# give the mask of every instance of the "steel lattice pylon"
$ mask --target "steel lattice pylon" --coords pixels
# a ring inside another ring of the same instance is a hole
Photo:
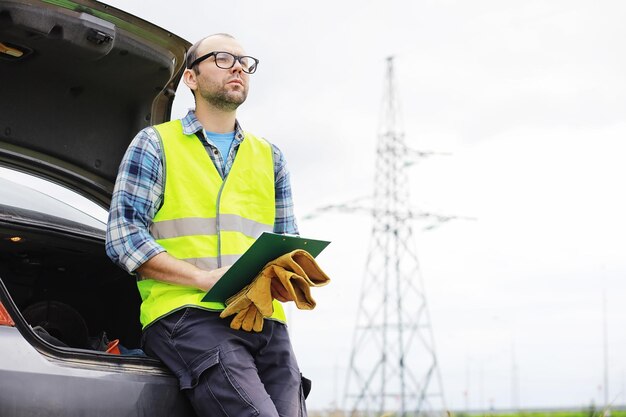
[[[346,380],[344,409],[351,411],[350,416],[411,416],[441,414],[445,408],[442,383],[436,356],[432,330],[417,257],[413,242],[412,221],[418,216],[410,210],[408,168],[410,155],[399,127],[399,106],[395,91],[393,57],[387,59],[387,79],[377,151],[372,234],[365,274],[362,285],[348,372]]]

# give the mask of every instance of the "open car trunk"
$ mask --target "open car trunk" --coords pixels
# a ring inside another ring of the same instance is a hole
[[[140,348],[141,327],[138,319],[140,301],[133,277],[116,267],[104,254],[104,234],[96,229],[91,230],[84,226],[80,233],[48,229],[40,225],[30,226],[0,222],[0,277],[12,299],[31,329],[21,329],[22,332],[35,329],[39,335],[54,346],[103,351],[103,341],[118,339],[124,353],[141,353],[125,351]]]
[[[35,415],[71,416],[104,415],[175,417],[194,415],[186,397],[179,391],[178,379],[157,360],[142,355],[140,348],[139,297],[134,278],[112,263],[105,254],[104,212],[109,206],[120,161],[131,140],[141,128],[169,120],[174,94],[184,68],[184,57],[190,43],[153,24],[94,0],[0,0],[0,305],[0,415],[30,416]],[[111,353],[105,353],[111,340],[120,342]]]
[[[184,68],[184,58],[189,42],[153,24],[97,1],[87,0],[0,0],[0,165],[62,185],[104,208],[108,208],[120,160],[135,134],[144,127],[169,120],[174,94]],[[41,218],[41,213],[10,205],[0,188],[0,256],[0,276],[15,304],[29,324],[51,335],[47,340],[58,346],[66,345],[71,348],[93,350],[95,338],[118,339],[123,347],[134,349],[140,345],[139,298],[134,279],[116,266],[105,256],[103,230],[68,220],[59,215],[57,219]]]
[[[194,415],[187,398],[179,391],[178,379],[157,360],[147,357],[139,350],[140,328],[138,317],[139,301],[133,277],[114,266],[104,253],[104,233],[101,229],[0,203],[0,318],[0,415],[30,416],[35,415],[69,416],[104,415],[179,417]],[[109,340],[119,339],[121,354],[106,353],[105,333]]]
[[[150,23],[99,2],[86,0],[0,0],[0,164],[63,184],[105,207],[109,206],[114,183],[121,158],[135,134],[144,127],[169,120],[174,94],[184,68],[184,57],[190,43]]]

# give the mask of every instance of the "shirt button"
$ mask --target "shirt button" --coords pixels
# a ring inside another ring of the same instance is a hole
[[[218,155],[218,150],[216,149],[213,150],[214,155]]]

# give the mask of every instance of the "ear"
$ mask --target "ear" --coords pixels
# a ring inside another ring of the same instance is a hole
[[[195,72],[191,69],[186,69],[183,73],[183,81],[191,90],[195,91],[197,88],[197,80]]]

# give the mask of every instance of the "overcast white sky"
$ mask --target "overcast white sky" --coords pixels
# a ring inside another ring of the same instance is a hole
[[[291,168],[297,214],[302,217],[319,206],[339,203],[372,193],[376,138],[385,72],[385,57],[394,54],[406,139],[412,148],[452,153],[422,161],[412,170],[411,191],[415,206],[440,213],[474,217],[478,220],[449,222],[427,233],[419,230],[426,224],[415,223],[416,239],[430,309],[447,404],[453,409],[512,406],[512,350],[517,368],[520,406],[585,406],[603,403],[602,293],[606,290],[611,402],[626,403],[626,302],[626,218],[626,197],[622,186],[626,173],[626,55],[626,3],[620,0],[328,1],[304,3],[284,0],[211,2],[194,0],[137,2],[119,0],[107,2],[163,27],[192,42],[212,32],[231,32],[261,63],[247,103],[239,110],[243,127],[268,138],[284,150]],[[319,260],[334,282],[314,292],[319,307],[312,312],[291,311],[291,328],[302,371],[315,382],[308,407],[321,410],[341,401],[361,278],[363,274],[371,225],[368,216],[332,214],[300,222],[301,235],[334,241]],[[180,88],[173,115],[180,118],[192,104],[191,94]]]

